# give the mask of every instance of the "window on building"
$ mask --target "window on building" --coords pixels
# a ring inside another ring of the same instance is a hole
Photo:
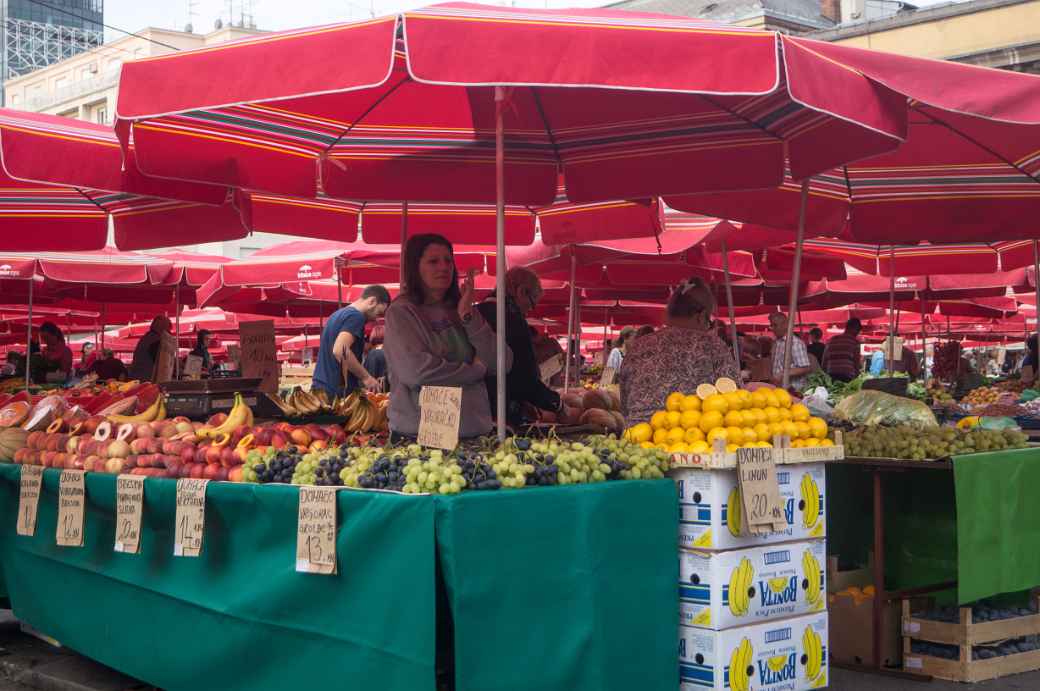
[[[238,249],[239,258],[246,258],[248,257],[261,248],[255,247],[250,246],[240,245]]]
[[[107,107],[98,107],[95,112],[95,121],[100,124],[108,124]]]
[[[10,99],[10,104],[13,106],[17,106],[21,102],[21,98],[19,94],[11,94]]]

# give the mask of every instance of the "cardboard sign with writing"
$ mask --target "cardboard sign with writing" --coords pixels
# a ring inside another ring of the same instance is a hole
[[[274,324],[273,320],[261,320],[240,323],[240,370],[243,378],[260,378],[261,382],[258,389],[268,393],[277,393],[279,378],[279,365],[277,359]]]
[[[751,534],[761,534],[781,531],[786,527],[786,521],[780,496],[772,448],[756,448],[741,448],[736,450],[738,480],[746,523]]]
[[[61,470],[59,486],[56,543],[60,546],[66,546],[79,547],[83,545],[83,530],[85,499],[85,472],[81,470]]]
[[[553,377],[563,369],[563,355],[558,354],[540,364],[540,377],[543,383],[547,384]]]
[[[182,478],[177,481],[174,545],[174,556],[196,557],[200,555],[202,546],[205,514],[205,497],[208,480],[200,479]]]
[[[902,358],[903,342],[903,338],[898,336],[893,337],[886,337],[883,342],[883,349],[886,357],[893,361],[897,361]]]
[[[42,489],[43,472],[44,467],[35,465],[21,465],[20,478],[21,483],[17,525],[16,529],[18,535],[29,536],[34,536],[36,527],[39,497]]]
[[[613,367],[605,367],[601,374],[600,387],[604,387],[615,383],[617,372]]]
[[[198,380],[201,376],[203,359],[199,356],[189,354],[186,358],[183,373],[184,378],[191,380]]]
[[[116,531],[114,547],[114,551],[125,553],[136,554],[139,550],[143,505],[144,477],[131,475],[118,475],[116,486]]]
[[[452,450],[458,445],[461,408],[462,388],[456,387],[424,386],[421,391],[419,399],[420,411],[420,419],[418,431],[418,443],[423,446]]]
[[[165,382],[170,381],[174,378],[175,364],[177,356],[178,343],[176,337],[169,333],[163,333],[160,337],[159,349],[157,355],[153,377],[153,382]]]
[[[331,488],[317,487],[300,487],[299,499],[296,564],[297,572],[331,575],[337,573],[336,542],[337,516],[336,490]]]

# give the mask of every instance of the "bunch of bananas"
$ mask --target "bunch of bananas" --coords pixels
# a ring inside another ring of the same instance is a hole
[[[160,394],[147,409],[135,415],[110,415],[106,418],[111,424],[116,425],[126,423],[136,424],[162,420],[166,419],[166,410],[164,397]]]
[[[800,488],[803,510],[803,524],[806,529],[811,531],[810,536],[816,537],[822,534],[823,524],[820,520],[820,501],[819,488],[811,475],[807,473],[803,475]]]
[[[805,628],[802,639],[804,651],[803,662],[805,666],[806,677],[812,688],[821,688],[826,685],[826,675],[822,671],[823,656],[822,643],[819,635],[811,625]]]
[[[749,559],[744,556],[739,564],[733,571],[729,582],[729,607],[732,614],[738,617],[747,614],[750,604],[750,600],[754,595],[753,581],[754,577],[754,570]]]
[[[802,564],[804,574],[806,581],[805,588],[807,601],[812,611],[818,611],[823,609],[824,603],[821,590],[821,568],[819,563],[813,554],[807,549],[803,554]]]
[[[332,406],[328,399],[327,395],[323,390],[317,389],[312,392],[305,391],[299,387],[295,387],[289,395],[284,399],[277,394],[267,394],[270,399],[286,417],[301,417],[333,412]]]
[[[727,526],[732,536],[739,537],[742,533],[742,497],[738,487],[734,487],[729,494],[727,502]]]
[[[750,687],[749,678],[754,674],[753,659],[753,649],[750,642],[747,638],[743,638],[737,648],[732,652],[730,660],[729,687],[732,691],[749,691]]]
[[[344,415],[348,418],[343,427],[348,434],[359,433],[380,432],[386,430],[388,425],[387,413],[388,401],[384,398],[373,401],[367,394],[359,394],[357,390],[345,399],[348,403],[343,407]]]
[[[241,426],[253,426],[254,418],[252,410],[245,402],[241,394],[236,391],[233,406],[224,422],[217,426],[205,426],[196,431],[198,437],[217,439],[226,435],[230,435]]]

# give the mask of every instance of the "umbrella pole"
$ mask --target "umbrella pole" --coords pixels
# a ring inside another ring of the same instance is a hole
[[[1035,293],[1037,300],[1036,308],[1037,322],[1037,333],[1040,334],[1040,250],[1038,250],[1038,242],[1035,238],[1032,242],[1034,258],[1034,275]],[[1033,370],[1036,370],[1035,365]]]
[[[921,326],[921,367],[920,367],[922,379],[923,381],[927,381],[927,371],[926,367],[927,363],[927,338],[925,322],[925,306],[923,298],[920,302]]]
[[[179,289],[175,287],[175,331],[177,344],[177,348],[179,349],[180,327],[180,319],[181,309]],[[179,380],[179,354],[175,349],[174,356],[174,380]]]
[[[340,268],[340,261],[338,257],[335,261],[335,266],[337,289],[337,311],[343,307],[342,286],[342,282]]]
[[[606,358],[609,354],[607,352],[608,329],[609,317],[609,308],[604,308],[603,342],[604,362],[604,369],[606,366]]]
[[[27,391],[30,385],[31,361],[31,348],[32,328],[33,304],[34,276],[35,272],[29,277],[28,306],[27,335],[25,367],[25,385]]]
[[[801,193],[798,228],[797,232],[790,298],[786,332],[783,364],[782,387],[788,388],[790,381],[790,367],[794,324],[797,308],[801,265],[809,187],[810,180],[807,178],[801,182]]]
[[[723,259],[724,282],[731,339],[733,354],[736,364],[738,373],[741,371],[738,339],[731,285],[731,279],[729,265],[727,244],[725,238],[723,238],[721,244]]]
[[[894,363],[894,330],[895,322],[894,309],[895,261],[894,244],[890,248],[890,264],[889,268],[890,274],[889,305],[889,339],[885,370],[891,374]]]
[[[101,320],[100,347],[103,351],[105,344],[105,336],[106,320],[105,322],[106,307],[103,302],[101,313]]]
[[[399,290],[403,291],[405,279],[405,268],[403,254],[408,236],[408,201],[403,201],[402,206],[401,235],[400,243],[402,255],[399,262]]]
[[[503,112],[505,97],[504,87],[495,87],[496,123],[496,308],[496,332],[497,434],[500,441],[505,440],[506,428],[506,360],[505,356],[506,340],[506,296],[505,283],[506,263],[504,237],[505,227],[505,208],[504,197],[505,193],[504,172],[504,135]]]
[[[573,330],[576,296],[575,282],[576,274],[576,256],[572,254],[571,263],[569,297],[569,304],[567,324],[567,346],[566,355],[564,389],[570,388],[570,370],[573,357]]]

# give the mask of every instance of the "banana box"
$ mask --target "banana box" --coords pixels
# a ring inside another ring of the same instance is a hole
[[[741,691],[796,691],[825,688],[828,682],[828,620],[826,611],[814,614],[762,623],[744,627],[719,631],[680,626],[679,643],[680,691],[698,691],[702,689]]]
[[[776,474],[787,526],[779,532],[762,535],[742,535],[742,506],[737,484],[736,470],[675,469],[669,472],[677,484],[679,500],[679,547],[692,550],[729,550],[775,543],[824,537],[826,530],[826,506],[825,463],[776,466]]]
[[[747,625],[757,622],[821,611],[826,608],[825,543],[822,539],[723,552],[689,552],[680,550],[680,624],[718,630]]]

